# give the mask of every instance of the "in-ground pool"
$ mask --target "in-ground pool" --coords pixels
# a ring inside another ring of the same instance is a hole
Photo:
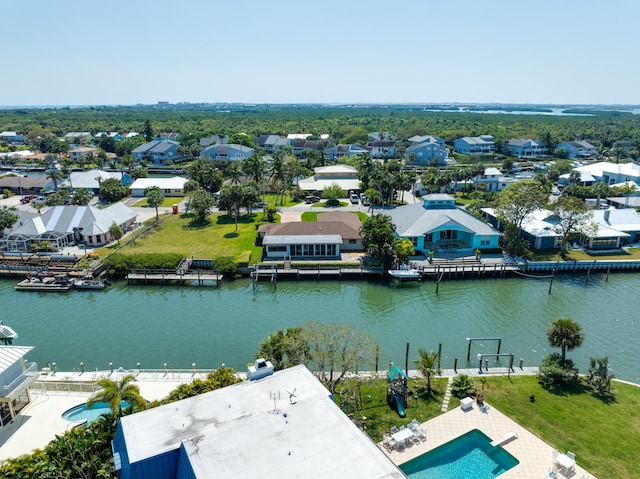
[[[491,439],[479,430],[475,429],[401,465],[400,469],[411,479],[493,479],[517,465],[519,461],[500,446],[491,446]]]
[[[104,402],[98,402],[94,404],[93,409],[89,409],[85,403],[76,406],[64,412],[61,416],[66,420],[74,422],[80,422],[84,421],[88,422],[92,422],[99,418],[102,414],[106,414],[111,412],[109,404]],[[128,403],[123,401],[121,406],[124,408],[128,406]]]

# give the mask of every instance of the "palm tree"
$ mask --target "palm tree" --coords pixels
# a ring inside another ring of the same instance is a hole
[[[107,378],[100,379],[97,384],[101,389],[92,395],[87,401],[87,406],[90,410],[97,402],[104,402],[109,404],[112,411],[118,416],[122,416],[122,401],[127,402],[133,411],[145,408],[146,403],[140,394],[139,386],[130,383],[136,380],[134,375],[129,374],[122,377],[118,382]]]
[[[162,190],[158,186],[154,186],[149,188],[145,191],[145,194],[147,201],[148,206],[155,208],[156,214],[156,223],[159,219],[158,211],[158,207],[163,203],[165,198]]]
[[[120,244],[120,239],[122,238],[123,234],[122,228],[114,221],[113,221],[108,230],[111,237],[117,240],[118,244],[119,246]]]
[[[566,352],[581,346],[584,340],[584,336],[582,333],[582,327],[576,322],[570,318],[559,318],[552,321],[550,327],[546,333],[550,346],[561,348],[561,357],[563,365],[566,359]]]
[[[419,371],[426,381],[426,387],[428,395],[432,392],[431,379],[442,372],[438,366],[439,354],[433,351],[426,351],[422,349],[418,349],[420,359],[412,361],[415,363]]]
[[[380,194],[375,188],[368,188],[364,193],[364,194],[367,198],[369,201],[369,213],[371,213],[373,209],[374,204],[377,203],[381,203],[381,199]]]

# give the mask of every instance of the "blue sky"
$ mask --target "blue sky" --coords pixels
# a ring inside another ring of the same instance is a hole
[[[529,1],[425,0],[388,1],[332,0],[313,2],[282,0],[193,0],[171,1],[113,0],[105,3],[89,0],[2,0],[0,38],[4,53],[0,78],[0,105],[84,105],[154,103],[158,101],[288,103],[309,102],[358,103],[500,102],[505,103],[640,104],[640,64],[638,60],[640,1],[548,0]]]

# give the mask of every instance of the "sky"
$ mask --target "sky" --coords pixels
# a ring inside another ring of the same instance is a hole
[[[640,64],[638,60],[640,4],[639,0],[519,0],[395,0],[325,0],[321,1],[287,0],[115,0],[99,2],[92,0],[1,0],[0,41],[4,52],[0,74],[0,105],[121,105],[158,102],[329,103],[431,103],[640,104]]]

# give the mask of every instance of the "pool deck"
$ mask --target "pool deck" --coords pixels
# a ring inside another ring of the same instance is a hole
[[[474,429],[478,429],[494,440],[510,432],[516,432],[518,437],[505,443],[502,447],[520,461],[518,465],[501,475],[499,479],[537,479],[550,478],[549,474],[552,458],[553,447],[549,445],[487,403],[485,408],[480,408],[474,403],[472,409],[464,411],[459,407],[426,422],[421,424],[427,434],[427,440],[417,444],[413,444],[402,449],[389,452],[380,443],[380,447],[396,465],[400,465],[414,458]],[[557,477],[598,479],[579,466],[580,457],[578,455],[575,471],[566,476],[558,475]]]

